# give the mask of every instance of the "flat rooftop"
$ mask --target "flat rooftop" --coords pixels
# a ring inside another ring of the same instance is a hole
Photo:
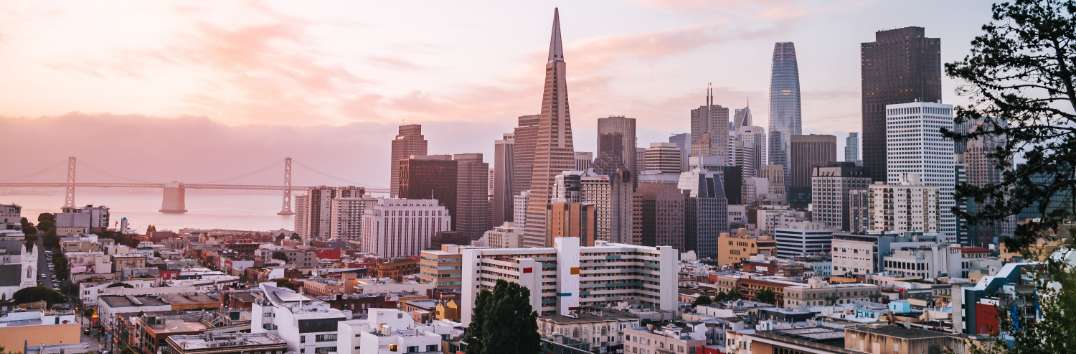
[[[261,346],[279,346],[286,349],[287,343],[280,337],[271,333],[223,333],[221,334],[214,334],[211,336],[203,334],[195,335],[176,335],[168,337],[168,341],[174,344],[185,351],[210,349],[248,347]]]
[[[129,307],[152,306],[158,306],[169,305],[158,298],[150,296],[110,295],[105,296],[100,296],[99,299],[111,307]]]
[[[933,331],[915,328],[907,328],[895,325],[868,325],[866,326],[856,326],[849,329],[853,330],[906,339],[916,339],[942,337],[950,336],[949,333]]]
[[[557,314],[549,316],[543,316],[538,320],[547,320],[558,324],[577,323],[587,323],[613,321],[632,320],[639,320],[639,317],[629,312],[614,310],[599,311],[580,313],[571,317]]]

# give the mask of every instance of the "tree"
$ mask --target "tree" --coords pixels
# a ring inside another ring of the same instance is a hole
[[[526,354],[537,354],[540,340],[537,327],[537,314],[529,304],[529,290],[514,283],[498,280],[493,291],[483,290],[476,299],[471,322],[465,334],[464,340],[467,344],[467,354],[517,353]]]
[[[756,294],[756,301],[768,303],[772,304],[777,305],[776,300],[776,294],[772,290],[768,289],[761,289]]]
[[[697,306],[702,305],[709,305],[713,303],[713,301],[709,296],[705,295],[701,295],[693,301],[693,305]]]
[[[946,64],[946,74],[965,83],[957,93],[970,99],[970,103],[957,108],[956,123],[976,122],[982,125],[974,131],[945,132],[946,136],[962,141],[981,138],[992,138],[1004,141],[988,154],[1003,173],[999,183],[983,186],[957,185],[957,198],[973,200],[979,207],[970,212],[954,209],[957,215],[973,224],[997,222],[1026,209],[1034,210],[1039,218],[1018,225],[1014,237],[1004,240],[1009,249],[1021,250],[1028,255],[1030,245],[1043,238],[1054,238],[1071,249],[1076,232],[1062,232],[1060,225],[1074,221],[1076,206],[1076,0],[1017,0],[992,5],[992,21],[982,26],[982,33],[971,42],[971,52],[959,61]],[[1069,334],[1076,325],[1076,271],[1062,260],[1050,258],[1042,268],[1033,270],[1037,278],[1040,319],[1032,323],[1023,323],[1017,331],[1004,324],[1003,330],[1012,335],[1011,345],[999,341],[976,351],[1026,353],[1056,353],[1076,351],[1076,337]],[[1021,161],[1021,165],[1009,166],[1009,161]]]
[[[15,292],[12,297],[15,303],[18,304],[33,302],[44,300],[50,305],[66,302],[66,298],[62,294],[51,288],[38,286],[21,289]]]

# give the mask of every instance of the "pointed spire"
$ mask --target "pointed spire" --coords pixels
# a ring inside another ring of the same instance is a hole
[[[555,61],[563,61],[564,59],[563,47],[561,37],[561,33],[559,19],[559,8],[555,8],[553,25],[550,44],[548,61],[552,62]]]

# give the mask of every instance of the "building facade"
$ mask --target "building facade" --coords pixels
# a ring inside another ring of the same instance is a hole
[[[957,234],[956,216],[951,212],[956,203],[954,198],[956,179],[954,140],[943,136],[942,131],[953,129],[953,107],[949,105],[925,102],[886,105],[887,183],[899,183],[904,175],[917,174],[924,185],[938,188],[939,231],[955,242]]]
[[[456,214],[451,215],[455,221],[453,230],[472,240],[479,238],[483,233],[491,228],[490,219],[490,207],[488,195],[488,177],[489,169],[488,164],[483,161],[482,153],[466,153],[464,154],[454,154],[453,159],[457,164],[456,193]]]
[[[896,184],[888,184],[874,183],[869,188],[869,230],[876,233],[881,232],[912,232],[935,233],[940,232],[940,206],[939,188],[931,186],[924,185],[915,174],[904,175]]]
[[[775,228],[774,235],[777,245],[777,256],[783,258],[791,258],[814,255],[825,254],[830,252],[833,230],[822,223],[810,222],[796,222],[784,227]]]
[[[823,223],[836,230],[850,231],[850,222],[849,199],[851,190],[862,190],[867,188],[871,181],[860,168],[853,163],[845,162],[826,166],[814,167],[811,171],[811,193],[812,219]]]
[[[806,207],[810,201],[812,167],[824,166],[836,161],[836,137],[831,135],[813,135],[792,135],[790,143],[791,148],[789,165],[791,166],[788,196],[790,204],[799,207]]]
[[[394,138],[391,145],[390,168],[390,190],[391,196],[395,197],[399,195],[399,162],[413,156],[423,156],[428,154],[428,144],[421,132],[421,125],[417,124],[405,124],[398,127],[398,133]]]
[[[429,247],[434,236],[439,232],[451,230],[451,218],[447,209],[432,199],[396,199],[380,198],[364,209],[361,251],[383,258],[415,257],[424,249]]]
[[[787,176],[792,171],[790,156],[793,150],[791,146],[791,136],[802,134],[802,126],[800,87],[798,72],[798,66],[794,43],[790,42],[776,42],[774,47],[771,65],[770,95],[769,150],[769,164],[782,165]]]

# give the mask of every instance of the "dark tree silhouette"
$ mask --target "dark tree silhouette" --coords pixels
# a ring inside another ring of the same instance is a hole
[[[492,291],[482,291],[476,299],[472,320],[466,332],[464,340],[467,344],[467,354],[515,353],[528,354],[537,354],[540,340],[537,325],[537,314],[529,304],[529,290],[516,284],[499,280]]]
[[[971,52],[961,60],[946,65],[946,74],[965,83],[957,92],[970,99],[970,104],[957,107],[957,123],[975,122],[982,125],[974,131],[945,132],[959,142],[981,138],[1002,140],[988,154],[1002,172],[1000,183],[984,186],[958,185],[957,197],[975,201],[978,207],[972,212],[954,211],[972,224],[998,222],[1027,208],[1034,210],[1040,217],[1017,227],[1014,237],[1003,240],[1009,248],[1026,252],[1038,239],[1051,238],[1071,248],[1075,236],[1071,228],[1059,227],[1074,220],[1076,204],[1076,77],[1076,0],[1017,0],[993,5],[991,21],[982,27],[982,33],[971,42]],[[1076,336],[1069,335],[1076,326],[1076,274],[1070,265],[1052,258],[1037,272],[1041,319],[1032,323],[1022,323],[1020,330],[1009,332],[1013,336],[1012,347],[997,340],[993,346],[975,347],[974,351],[1026,353],[1076,353]],[[1024,160],[1013,168],[1008,162]]]

